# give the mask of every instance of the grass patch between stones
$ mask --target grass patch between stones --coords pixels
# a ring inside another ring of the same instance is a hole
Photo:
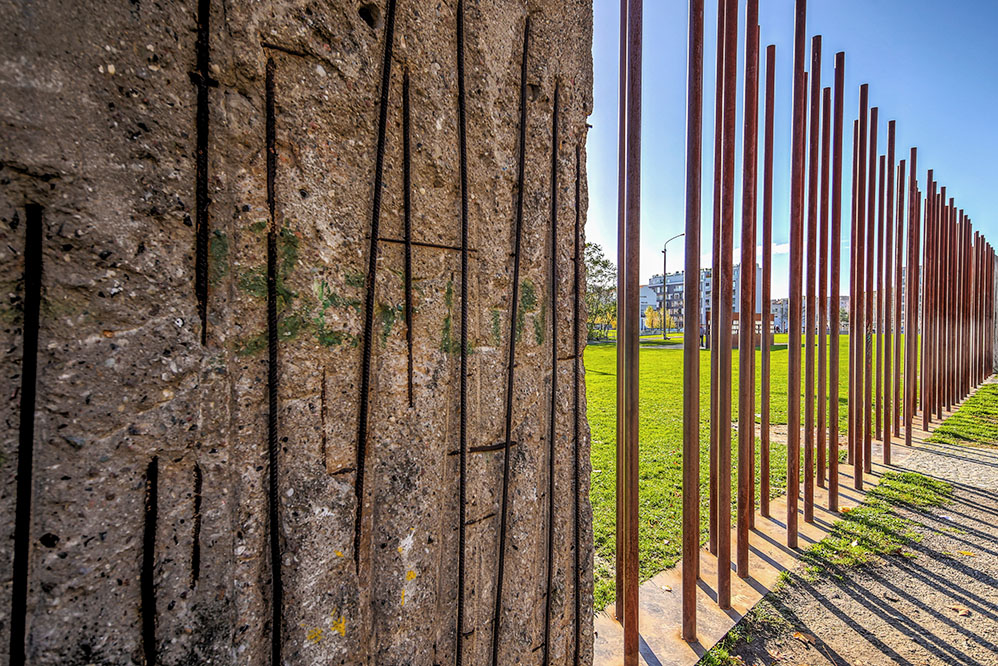
[[[955,445],[998,445],[998,384],[986,384],[979,387],[952,416],[938,426],[929,439],[932,442]]]

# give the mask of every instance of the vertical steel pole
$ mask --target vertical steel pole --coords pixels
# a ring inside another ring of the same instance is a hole
[[[739,384],[738,469],[736,537],[736,563],[738,576],[745,579],[748,575],[749,545],[749,532],[752,514],[754,510],[752,476],[754,461],[752,453],[755,433],[755,391],[753,367],[755,358],[753,341],[754,315],[755,219],[757,155],[757,115],[754,111],[758,106],[758,0],[747,0],[746,17],[743,151],[742,198],[740,304],[739,327]]]
[[[762,295],[763,315],[761,362],[761,407],[760,498],[760,514],[769,517],[770,471],[770,416],[771,394],[771,350],[773,341],[770,317],[772,262],[772,213],[773,173],[774,111],[775,91],[775,65],[776,45],[768,45],[766,55],[766,90],[764,152],[763,219]]]
[[[952,197],[950,207],[954,233],[954,253],[953,257],[954,265],[953,277],[954,281],[951,290],[953,296],[951,338],[951,375],[952,397],[953,403],[958,403],[961,399],[961,360],[962,356],[961,335],[963,260],[963,245],[964,227],[962,217]]]
[[[980,248],[979,231],[974,231],[972,243],[972,290],[971,349],[970,368],[972,386],[976,387],[978,382],[977,359],[979,348],[978,332],[980,287],[980,261],[979,252]]]
[[[915,407],[915,388],[917,381],[916,356],[918,344],[917,300],[918,278],[917,258],[918,254],[918,231],[919,217],[918,206],[919,198],[917,184],[917,148],[912,147],[910,151],[910,174],[908,204],[908,250],[906,274],[907,312],[904,325],[904,339],[906,360],[904,380],[905,392],[905,445],[912,446],[912,431]]]
[[[624,341],[626,337],[624,310],[626,299],[626,283],[624,269],[626,258],[626,195],[627,149],[626,119],[627,109],[627,52],[628,0],[620,0],[619,23],[618,114],[618,181],[617,185],[618,201],[617,255],[616,378],[616,468],[615,575],[615,618],[622,623],[624,616],[624,579],[625,575],[624,556],[624,424],[625,416],[624,393]]]
[[[720,356],[719,408],[720,424],[718,455],[718,604],[723,609],[730,609],[731,513],[731,438],[732,406],[731,401],[732,351],[733,245],[735,175],[735,138],[738,14],[738,0],[725,0],[723,136],[722,147],[723,156],[721,221],[722,225],[721,251]]]
[[[625,422],[624,467],[625,525],[624,642],[626,666],[637,666],[639,638],[638,631],[638,535],[639,531],[638,512],[639,339],[640,305],[639,301],[641,134],[641,95],[643,0],[629,0],[628,11],[627,87],[627,109],[626,244],[625,278],[626,282],[625,330]]]
[[[687,641],[696,641],[696,583],[699,573],[700,505],[699,497],[700,415],[699,314],[695,325],[690,320],[691,314],[699,312],[700,289],[699,280],[701,220],[700,196],[702,151],[702,109],[704,0],[689,0],[689,28],[687,106],[685,261],[684,276],[684,334],[683,471],[683,562],[682,595],[683,605],[682,638]]]
[[[854,239],[856,247],[856,311],[855,332],[856,337],[855,382],[854,396],[857,406],[855,414],[853,454],[854,474],[854,487],[859,490],[863,490],[864,454],[864,413],[868,414],[863,389],[865,369],[864,355],[865,343],[865,315],[863,302],[865,273],[866,199],[868,116],[868,84],[862,84],[860,88],[859,105],[859,147],[856,189],[856,233]]]
[[[932,363],[934,359],[934,312],[932,306],[934,291],[934,264],[933,260],[936,238],[933,215],[935,195],[935,184],[932,177],[932,169],[927,172],[927,195],[924,216],[924,232],[923,265],[921,285],[922,313],[921,367],[922,387],[922,410],[923,430],[927,430],[933,409],[935,384]]]
[[[857,272],[858,268],[857,257],[858,238],[857,223],[857,204],[859,181],[858,171],[859,165],[859,118],[853,122],[852,165],[851,181],[850,258],[849,293],[849,361],[848,384],[848,403],[847,464],[853,464],[856,437],[855,422],[859,407],[856,401],[857,369],[857,350],[860,337],[857,332],[857,315],[858,287]]]
[[[756,156],[753,162],[753,185],[751,191],[752,212],[751,216],[752,228],[751,233],[753,252],[750,275],[752,284],[752,324],[750,332],[753,351],[760,341],[760,336],[755,335],[754,314],[757,305],[764,320],[764,314],[768,309],[768,305],[757,304],[755,297],[758,286],[756,270],[755,247],[758,237],[758,135],[759,109],[760,27],[757,21],[753,28],[756,34],[754,54],[755,64],[754,90],[755,94],[755,102],[750,108],[753,118],[753,152]],[[753,434],[749,441],[749,529],[755,529],[755,494],[756,474],[755,469],[756,451],[754,430],[755,400],[753,396],[752,407],[752,426]],[[755,387],[757,371],[754,350],[749,368],[750,376],[750,386]]]
[[[872,107],[870,114],[869,141],[869,181],[867,193],[868,212],[866,222],[867,236],[866,240],[865,321],[864,361],[864,381],[865,397],[863,401],[864,418],[863,423],[863,450],[864,472],[871,473],[871,459],[873,364],[873,338],[874,316],[873,308],[875,285],[874,279],[875,259],[877,145],[878,119],[878,107]]]
[[[817,250],[819,177],[820,95],[821,35],[812,37],[810,80],[810,111],[808,175],[806,279],[805,294],[805,318],[804,457],[804,522],[814,522],[814,491],[815,475],[814,458],[815,436],[815,346]]]
[[[829,225],[828,214],[830,180],[829,165],[830,161],[831,111],[831,87],[825,87],[822,92],[822,132],[820,177],[821,181],[821,193],[819,219],[819,263],[818,298],[818,331],[817,428],[817,483],[819,487],[825,487],[827,434],[827,333],[829,304],[828,297],[828,245]]]
[[[876,291],[874,296],[875,318],[875,337],[876,366],[875,373],[875,408],[876,416],[873,436],[877,439],[881,439],[882,415],[882,380],[884,311],[884,206],[886,179],[885,174],[886,157],[881,154],[879,158],[878,190],[877,239],[876,276]]]
[[[801,333],[802,279],[804,220],[804,192],[806,87],[805,78],[806,0],[795,0],[795,19],[793,91],[791,188],[790,241],[790,310],[788,400],[787,546],[796,549],[798,542],[798,510],[800,437]]]
[[[714,122],[713,209],[711,291],[711,304],[709,332],[711,367],[710,395],[709,508],[709,552],[717,555],[718,527],[718,475],[719,471],[718,444],[721,431],[729,429],[731,425],[723,426],[719,416],[720,379],[720,347],[718,343],[721,338],[720,317],[721,231],[721,190],[723,166],[722,142],[723,136],[724,55],[725,13],[727,0],[718,0],[718,17],[716,37],[715,99]]]
[[[845,57],[844,52],[837,52],[835,58],[835,79],[834,124],[832,170],[831,237],[831,339],[829,357],[829,368],[831,376],[829,407],[830,434],[829,467],[829,511],[838,512],[838,501],[839,401],[839,366],[840,308],[839,304],[840,284],[841,238],[842,163],[843,135],[843,108]]]
[[[901,400],[901,378],[902,358],[901,354],[903,346],[902,296],[905,291],[903,286],[904,274],[904,260],[903,256],[904,240],[903,226],[905,217],[904,210],[906,174],[905,170],[906,162],[903,158],[899,163],[898,170],[896,201],[896,209],[897,213],[896,228],[895,279],[896,290],[894,297],[894,316],[896,332],[894,344],[894,436],[899,437],[903,404]]]
[[[892,362],[894,331],[893,307],[894,275],[892,268],[894,235],[895,141],[895,121],[891,119],[888,123],[888,141],[886,165],[881,171],[887,175],[886,204],[886,239],[885,250],[882,256],[883,264],[882,272],[884,281],[883,297],[880,302],[883,309],[884,334],[883,357],[878,352],[878,360],[882,358],[884,379],[883,402],[883,425],[881,437],[883,441],[883,463],[889,466],[891,458],[892,428]]]

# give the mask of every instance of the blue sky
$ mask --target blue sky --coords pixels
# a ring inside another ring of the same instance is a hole
[[[843,244],[848,245],[852,123],[858,113],[858,85],[869,82],[871,106],[880,107],[879,152],[885,152],[887,120],[897,120],[897,158],[907,157],[910,146],[918,146],[918,176],[923,188],[927,169],[934,168],[936,177],[992,242],[998,239],[998,224],[991,213],[998,210],[998,45],[993,33],[998,22],[998,0],[952,0],[942,3],[925,0],[812,0],[807,9],[808,54],[812,34],[823,34],[822,86],[833,84],[833,54],[843,49],[846,54],[845,135],[843,169]],[[685,0],[650,0],[644,3],[644,31],[642,149],[641,281],[662,270],[662,242],[684,229],[685,134],[688,4]],[[590,202],[586,240],[600,244],[613,261],[616,255],[618,0],[594,0],[594,103],[587,148]],[[777,44],[774,167],[774,297],[787,295],[789,191],[792,80],[793,0],[760,0],[761,51],[760,82],[764,81],[766,45]],[[716,0],[705,0],[703,205],[702,265],[710,266]],[[739,2],[738,99],[737,165],[741,168],[742,81],[744,70],[744,0]],[[682,239],[669,245],[669,272],[683,269]],[[735,247],[739,247],[740,214],[736,214]],[[762,154],[763,111],[760,107],[760,170]],[[740,191],[734,209],[740,211]]]

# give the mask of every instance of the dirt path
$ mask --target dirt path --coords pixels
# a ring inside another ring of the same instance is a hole
[[[890,555],[881,564],[852,570],[840,580],[823,579],[812,584],[795,577],[793,583],[765,599],[737,630],[752,640],[740,640],[728,653],[750,664],[866,665],[895,664],[907,665],[950,664],[998,665],[998,449],[927,444],[898,467],[950,482],[953,487],[953,498],[944,506],[921,511],[898,509],[923,539],[904,548],[916,556]]]

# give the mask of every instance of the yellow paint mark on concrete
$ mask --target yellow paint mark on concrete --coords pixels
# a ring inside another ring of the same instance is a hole
[[[403,588],[401,596],[401,605],[403,605],[404,607],[405,601],[405,589]]]
[[[416,578],[417,577],[417,573],[413,570],[409,570],[406,574],[405,579],[406,577],[406,581],[410,581]]]
[[[334,611],[330,616],[332,620],[330,625],[330,629],[337,632],[342,636],[345,636],[346,628],[346,621],[344,616],[338,616],[338,611]]]
[[[322,628],[317,627],[309,630],[306,635],[306,639],[313,644],[316,644],[322,640],[324,631]]]
[[[343,557],[343,553],[341,551],[337,550],[335,551],[335,555],[339,557]]]

